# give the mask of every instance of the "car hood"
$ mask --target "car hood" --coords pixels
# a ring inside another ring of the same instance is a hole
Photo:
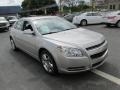
[[[18,20],[16,19],[12,20],[8,20],[11,22],[16,22]]]
[[[8,23],[8,21],[0,21],[0,23]]]
[[[56,33],[52,34],[44,35],[44,38],[55,40],[63,43],[72,44],[85,47],[86,45],[86,47],[96,44],[100,43],[104,40],[104,36],[103,35],[96,32],[95,32],[81,28],[77,28],[79,29],[74,29],[66,31]]]

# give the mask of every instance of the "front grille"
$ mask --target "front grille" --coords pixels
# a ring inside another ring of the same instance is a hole
[[[6,23],[0,23],[0,27],[5,26],[6,26]]]
[[[92,58],[90,59],[95,59],[99,58],[103,56],[107,50],[106,48],[105,50],[101,52],[90,56]]]
[[[88,51],[99,47],[105,43],[105,39],[103,42],[97,45],[86,48],[87,51],[88,49]]]

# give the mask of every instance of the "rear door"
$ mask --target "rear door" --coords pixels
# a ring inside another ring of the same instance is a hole
[[[93,18],[94,16],[93,23],[95,24],[99,23],[103,23],[104,21],[103,20],[103,16],[99,13],[93,13]]]
[[[91,12],[86,14],[86,19],[88,22],[88,24],[93,24],[102,23],[103,21],[103,19],[102,15],[101,15],[98,13]]]
[[[18,20],[12,28],[12,31],[13,37],[15,41],[15,43],[17,46],[17,47],[21,48],[22,43],[21,39],[23,31],[22,32],[23,24],[23,20],[19,20],[19,22]]]
[[[85,19],[86,19],[88,24],[93,24],[95,21],[95,16],[94,18],[92,13],[87,13],[85,17]]]

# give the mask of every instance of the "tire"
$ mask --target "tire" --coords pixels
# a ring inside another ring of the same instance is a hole
[[[107,28],[108,27],[112,26],[110,24],[106,24]]]
[[[86,26],[87,24],[87,20],[82,20],[80,23],[81,26]]]
[[[120,20],[119,20],[116,25],[119,29],[120,27]]]
[[[10,38],[11,47],[13,51],[19,50],[18,49],[15,44],[13,38]]]
[[[40,54],[40,59],[43,67],[46,72],[53,75],[57,74],[58,72],[57,66],[55,62],[53,57],[52,56],[47,50],[43,50]]]

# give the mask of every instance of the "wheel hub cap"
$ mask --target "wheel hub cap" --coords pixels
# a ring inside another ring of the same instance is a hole
[[[51,72],[52,72],[53,68],[53,64],[52,63],[49,56],[47,54],[43,54],[42,56],[42,60],[43,66],[44,67],[46,71]]]

